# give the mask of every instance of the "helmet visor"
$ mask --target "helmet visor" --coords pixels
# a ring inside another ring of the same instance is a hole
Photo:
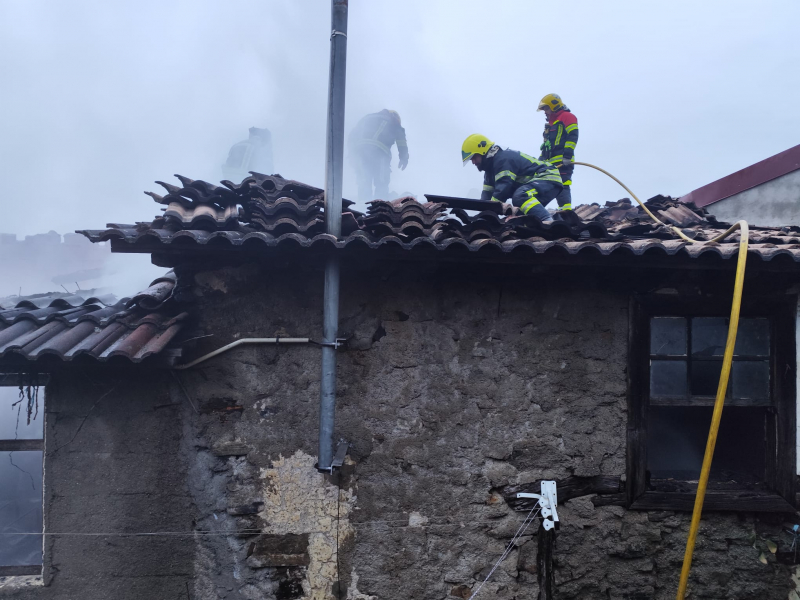
[[[462,163],[465,164],[470,160],[475,153],[474,152],[470,153],[462,151]]]

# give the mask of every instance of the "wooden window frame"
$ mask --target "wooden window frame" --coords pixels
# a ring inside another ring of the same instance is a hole
[[[0,373],[0,387],[16,387],[20,385],[26,386],[30,385],[44,388],[50,379],[47,375],[37,374]],[[43,426],[42,438],[35,440],[18,440],[0,439],[0,451],[42,451],[44,461],[44,438],[45,432]],[[43,565],[30,565],[8,566],[0,565],[0,577],[17,576],[41,576],[43,571]]]
[[[771,491],[767,493],[754,491],[708,491],[704,503],[704,510],[720,511],[794,512],[796,508],[796,381],[795,322],[797,311],[797,296],[755,298],[743,299],[741,317],[767,317],[770,321],[772,404],[767,409],[767,455],[773,458],[767,461],[766,479]],[[675,295],[632,296],[629,309],[628,377],[627,471],[626,500],[628,508],[636,510],[669,510],[692,511],[695,498],[694,493],[647,490],[647,439],[650,384],[650,318],[661,316],[692,317],[730,317],[731,298],[687,299]]]

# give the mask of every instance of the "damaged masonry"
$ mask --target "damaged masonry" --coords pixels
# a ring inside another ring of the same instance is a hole
[[[323,191],[279,176],[253,175],[240,184],[215,185],[182,177],[154,199],[165,211],[151,221],[81,232],[94,242],[110,241],[113,252],[143,253],[171,271],[139,295],[116,302],[103,298],[31,300],[0,310],[0,367],[15,398],[20,385],[39,387],[45,430],[35,445],[44,457],[43,564],[6,565],[0,596],[15,598],[367,599],[372,598],[470,598],[518,529],[532,504],[517,493],[539,493],[542,479],[557,481],[560,528],[555,535],[531,525],[480,592],[487,597],[638,600],[674,598],[718,373],[737,253],[737,234],[722,243],[704,242],[727,228],[702,209],[662,196],[647,201],[650,210],[700,243],[678,242],[627,201],[581,207],[548,224],[504,206],[475,213],[445,202],[373,201],[364,215],[344,201],[340,239],[325,233]],[[794,591],[795,544],[783,525],[796,513],[796,330],[800,227],[752,228],[740,336],[689,588],[691,597],[784,600]],[[320,338],[324,263],[333,252],[341,259],[341,289],[335,434],[351,444],[342,468],[329,474],[316,471],[319,382],[319,345],[274,343],[235,348],[184,370],[177,368],[235,341],[250,338]]]

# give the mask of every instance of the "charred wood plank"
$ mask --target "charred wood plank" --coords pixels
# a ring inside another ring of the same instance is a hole
[[[255,569],[269,567],[292,567],[303,566],[307,567],[310,563],[309,546],[309,534],[292,534],[278,535],[264,534],[251,544],[248,550],[247,565]]]
[[[744,491],[707,492],[704,502],[704,511],[762,512],[785,513],[795,513],[795,508],[780,495],[773,493]],[[680,493],[647,491],[636,499],[631,505],[632,510],[670,510],[692,512],[694,505],[695,493]]]
[[[619,477],[596,476],[594,477],[571,477],[557,481],[557,492],[559,504],[578,497],[596,494],[616,494],[624,492],[624,486]],[[516,494],[521,492],[530,493],[541,493],[541,481],[531,483],[505,486],[498,490],[512,509],[519,510],[529,509],[535,504],[535,499],[517,499]]]
[[[246,504],[231,506],[227,507],[227,514],[234,516],[254,515],[259,513],[264,505],[264,501],[256,501]]]
[[[504,206],[502,202],[494,201],[486,201],[477,199],[473,199],[425,194],[425,196],[428,202],[444,203],[450,208],[458,208],[466,210],[485,211],[491,211],[502,215]]]
[[[608,506],[616,506],[627,507],[627,494],[623,491],[622,493],[605,495],[597,495],[591,498],[592,503],[595,507]]]
[[[242,443],[234,442],[224,443],[215,444],[212,448],[212,452],[215,456],[220,457],[241,456],[245,456],[249,453],[250,449],[248,446]]]
[[[23,565],[21,566],[0,566],[0,577],[25,576],[32,575],[34,576],[42,574],[42,565]]]
[[[0,451],[23,451],[44,450],[43,440],[39,439],[40,440],[0,440]]]

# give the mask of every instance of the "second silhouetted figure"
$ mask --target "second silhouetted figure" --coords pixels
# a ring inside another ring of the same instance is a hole
[[[365,202],[375,199],[388,200],[391,169],[391,147],[396,143],[399,156],[398,166],[402,171],[406,168],[409,156],[405,133],[399,114],[396,111],[385,109],[377,113],[368,114],[362,118],[351,132],[349,140],[350,155],[356,171],[358,190],[358,201]]]

